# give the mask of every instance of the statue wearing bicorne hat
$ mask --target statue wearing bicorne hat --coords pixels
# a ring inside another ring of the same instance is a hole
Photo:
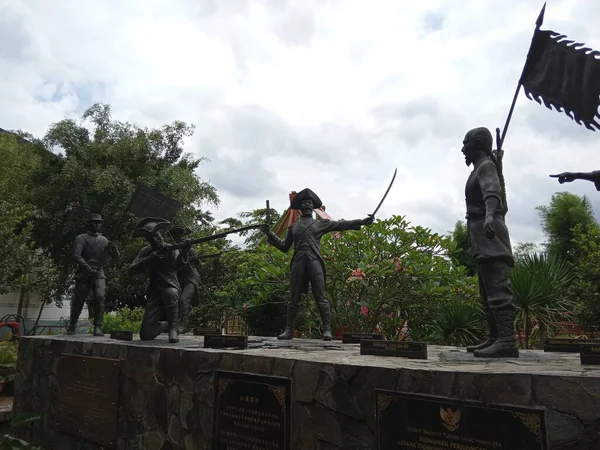
[[[149,280],[147,292],[147,303],[139,335],[141,340],[151,340],[155,338],[163,331],[160,320],[163,307],[167,317],[167,329],[170,343],[176,343],[180,340],[178,336],[179,312],[179,302],[181,294],[181,285],[178,278],[178,272],[186,265],[189,250],[191,246],[186,245],[181,249],[165,250],[165,244],[160,232],[171,228],[171,222],[161,218],[145,218],[139,222],[133,232],[133,236],[146,238],[149,245],[141,249],[129,269],[129,274],[147,273]]]
[[[91,292],[92,298],[94,327],[93,336],[103,336],[102,330],[104,311],[104,305],[106,286],[106,277],[102,267],[107,257],[117,259],[119,255],[116,245],[100,233],[103,222],[101,215],[97,214],[91,214],[88,231],[77,236],[74,242],[72,250],[72,257],[77,266],[75,277],[75,286],[74,295],[71,303],[70,320],[67,330],[67,334],[74,334],[83,307]]]
[[[304,189],[296,194],[291,200],[290,209],[300,210],[301,215],[300,220],[293,223],[288,229],[285,240],[281,239],[265,225],[261,229],[267,236],[268,242],[283,252],[287,252],[294,244],[294,255],[291,262],[291,275],[290,298],[288,304],[287,325],[285,330],[277,339],[292,339],[294,328],[299,310],[301,294],[308,293],[309,283],[318,306],[323,324],[323,340],[332,340],[330,306],[325,294],[326,278],[326,271],[324,261],[320,251],[320,240],[324,234],[335,231],[358,230],[364,225],[371,225],[374,220],[373,216],[361,219],[347,221],[343,220],[315,220],[313,216],[314,209],[322,207],[321,199],[310,189]]]

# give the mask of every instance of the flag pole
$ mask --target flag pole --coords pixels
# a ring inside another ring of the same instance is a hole
[[[496,133],[497,149],[499,155],[502,151],[502,148],[507,132],[513,113],[517,99],[521,89],[523,76],[525,72],[529,58],[531,50],[531,45],[520,77],[518,83],[506,121],[504,127],[502,131],[502,135],[500,137],[500,129],[496,127]],[[535,36],[538,31],[543,23],[546,5],[546,2],[545,2],[536,21],[536,27],[532,39],[532,44]]]

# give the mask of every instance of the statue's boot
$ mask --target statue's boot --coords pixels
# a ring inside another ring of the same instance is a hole
[[[176,303],[174,307],[170,307],[167,311],[167,319],[168,329],[169,343],[179,343],[178,321],[179,323],[179,312]]]
[[[276,338],[279,340],[289,340],[293,339],[293,332],[295,325],[297,317],[298,311],[298,305],[288,304],[287,319],[287,325],[285,331]]]
[[[498,331],[494,317],[488,306],[485,309],[485,313],[488,325],[489,335],[488,339],[484,342],[477,345],[469,346],[466,348],[467,352],[471,353],[477,350],[481,350],[491,346],[498,338]]]
[[[323,331],[323,341],[332,341],[331,320],[331,315],[329,303],[326,301],[324,301],[319,304],[320,314],[322,319]]]
[[[515,334],[514,323],[514,312],[509,310],[510,311],[498,311],[494,312],[494,315],[498,332],[498,339],[491,345],[483,349],[473,351],[475,357],[497,358],[504,357],[519,358],[519,351],[514,334]]]
[[[94,328],[93,335],[99,337],[104,336],[104,334],[101,329],[101,327],[100,325],[96,325]]]

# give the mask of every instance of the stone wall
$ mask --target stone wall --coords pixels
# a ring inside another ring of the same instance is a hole
[[[184,338],[179,345],[170,345],[160,338],[152,343],[126,342],[80,336],[74,337],[28,337],[20,339],[14,410],[13,417],[25,413],[41,413],[43,420],[34,423],[20,436],[27,439],[43,439],[44,448],[65,450],[102,448],[98,445],[56,431],[55,399],[58,394],[58,362],[63,353],[122,359],[123,365],[119,410],[120,414],[117,449],[181,450],[211,449],[213,406],[213,374],[216,369],[239,371],[292,378],[292,450],[376,449],[374,388],[446,396],[483,402],[546,407],[551,450],[600,449],[600,370],[581,368],[575,354],[558,357],[556,364],[524,357],[518,362],[476,362],[448,360],[449,348],[429,347],[429,361],[360,356],[357,346],[333,345],[331,350],[305,351],[278,349],[258,349],[223,351],[202,349],[202,338]]]

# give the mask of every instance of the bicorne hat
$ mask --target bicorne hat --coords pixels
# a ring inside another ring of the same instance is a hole
[[[90,221],[94,222],[95,221],[99,222],[103,222],[103,221],[100,214],[91,214],[91,216]]]
[[[133,237],[143,237],[147,238],[153,235],[158,231],[162,230],[167,229],[171,226],[171,222],[165,219],[161,218],[157,218],[149,217],[141,220],[136,226],[133,232]]]
[[[191,233],[191,229],[187,227],[181,226],[173,226],[169,231],[169,233],[173,239],[177,240],[183,236],[185,236]]]
[[[290,208],[297,210],[301,209],[301,202],[304,200],[311,200],[313,204],[313,208],[316,209],[320,208],[323,205],[320,199],[310,188],[306,188],[301,191],[297,193],[291,201]]]

